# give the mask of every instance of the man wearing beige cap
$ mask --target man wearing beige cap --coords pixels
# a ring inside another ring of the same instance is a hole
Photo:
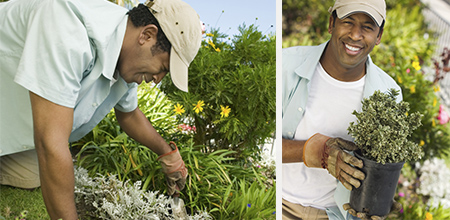
[[[157,153],[167,180],[168,194],[171,195],[184,187],[187,170],[175,144],[166,142],[156,131],[144,115],[137,107],[137,85],[145,81],[158,83],[169,72],[175,85],[183,91],[187,91],[188,67],[196,55],[201,44],[202,32],[199,16],[191,7],[181,0],[158,0],[148,1],[128,11],[121,7],[103,0],[16,0],[0,4],[0,77],[1,104],[0,109],[1,130],[0,135],[0,184],[9,185],[21,188],[33,188],[41,185],[44,201],[51,219],[77,219],[74,197],[74,179],[72,159],[67,144],[81,138],[96,126],[113,107],[119,124],[128,135]]]
[[[369,55],[373,48],[380,43],[386,16],[386,8],[384,0],[336,0],[334,6],[330,8],[329,26],[328,31],[331,35],[330,40],[318,46],[302,46],[283,49],[282,60],[282,122],[283,126],[282,155],[282,213],[283,219],[351,219],[355,217],[344,211],[344,204],[348,202],[350,190],[358,187],[365,176],[357,167],[362,167],[363,163],[348,152],[357,149],[347,131],[348,124],[357,119],[351,113],[355,110],[360,111],[362,99],[369,96],[376,90],[386,91],[391,88],[400,89],[393,79],[373,63]],[[371,216],[376,219],[382,216]],[[345,209],[350,209],[346,204]]]

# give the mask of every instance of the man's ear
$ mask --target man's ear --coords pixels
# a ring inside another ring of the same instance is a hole
[[[379,45],[381,41],[382,33],[383,35],[384,28],[380,30],[378,35],[377,38],[376,45]]]
[[[148,41],[152,40],[156,40],[156,35],[157,37],[158,30],[157,26],[153,24],[149,24],[141,28],[141,29],[139,37],[139,44],[141,44],[141,45]]]
[[[328,33],[331,34],[334,27],[334,21],[333,16],[330,15],[329,20]]]

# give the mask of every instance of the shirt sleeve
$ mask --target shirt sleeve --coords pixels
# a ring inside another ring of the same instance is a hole
[[[50,101],[63,106],[74,108],[79,92],[83,73],[93,58],[91,51],[90,41],[83,23],[77,15],[77,11],[72,9],[71,5],[65,1],[42,1],[41,4],[36,4],[36,7],[30,15],[27,24],[27,33],[25,43],[19,65],[15,76],[14,81],[28,90]]]
[[[115,108],[120,111],[123,112],[130,112],[134,110],[138,107],[137,93],[137,89],[138,87],[136,83],[130,83],[130,89],[125,94],[119,101],[116,105]]]

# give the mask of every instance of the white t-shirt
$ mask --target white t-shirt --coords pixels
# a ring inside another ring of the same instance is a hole
[[[332,137],[340,137],[347,140],[353,140],[347,133],[347,128],[352,121],[356,121],[356,117],[351,113],[355,110],[360,111],[364,85],[365,81],[365,76],[357,81],[351,82],[343,82],[333,78],[328,73],[327,74],[319,62],[310,84],[310,89],[305,114],[298,126],[293,140],[306,140],[317,132]],[[283,172],[282,179],[283,186],[282,191],[282,198],[290,202],[321,209],[329,207],[336,206],[333,196],[334,191],[337,185],[337,180],[324,169],[320,168],[307,168],[302,161],[301,163],[283,163],[282,168]]]

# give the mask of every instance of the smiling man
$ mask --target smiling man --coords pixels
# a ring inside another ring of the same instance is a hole
[[[0,4],[0,77],[1,104],[0,109],[0,184],[9,185],[21,188],[33,188],[41,185],[44,201],[51,219],[77,219],[74,197],[74,177],[72,160],[68,144],[81,138],[89,132],[114,108],[119,124],[128,135],[157,153],[167,180],[168,195],[172,195],[177,190],[183,189],[187,174],[187,170],[175,144],[166,142],[156,131],[146,117],[137,107],[137,85],[145,81],[158,83],[169,71],[173,82],[182,91],[187,91],[188,67],[196,55],[201,44],[202,30],[198,14],[182,0],[150,0],[128,11],[124,8],[103,0],[16,0]]]
[[[357,167],[361,168],[364,164],[348,152],[358,149],[347,132],[348,124],[356,119],[352,112],[361,109],[362,98],[369,97],[376,90],[386,91],[391,88],[400,89],[393,79],[373,63],[369,55],[373,48],[380,43],[386,16],[386,8],[384,0],[336,0],[334,6],[330,8],[329,26],[328,31],[331,35],[330,40],[318,46],[302,46],[283,49],[282,71],[283,75],[282,114],[282,189],[283,219],[349,219],[354,218],[342,208],[348,201],[350,189],[359,187],[365,176]],[[345,205],[347,210],[352,208]]]

